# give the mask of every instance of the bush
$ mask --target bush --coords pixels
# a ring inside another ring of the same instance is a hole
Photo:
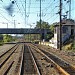
[[[74,49],[75,51],[75,43],[74,41],[72,49]]]
[[[72,48],[72,43],[69,44],[64,47],[66,51],[67,50],[71,50]]]
[[[33,43],[38,44],[39,44],[40,41],[38,40],[34,40]]]
[[[3,45],[3,41],[1,39],[0,42],[0,46]]]

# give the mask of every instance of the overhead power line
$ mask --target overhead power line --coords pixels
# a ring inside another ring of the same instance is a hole
[[[5,16],[0,13],[0,14],[4,19],[8,21],[8,23],[12,23],[12,21],[11,21],[5,17]]]
[[[18,5],[17,2],[15,3],[18,9],[21,14],[22,18],[23,17],[23,13],[21,13],[21,10]]]

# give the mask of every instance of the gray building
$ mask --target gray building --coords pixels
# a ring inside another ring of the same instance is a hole
[[[69,40],[69,38],[71,35],[75,35],[75,21],[71,19],[66,19],[68,20],[62,20],[62,43],[64,43],[68,38]],[[55,48],[59,48],[59,22],[55,24],[54,35],[54,46]]]

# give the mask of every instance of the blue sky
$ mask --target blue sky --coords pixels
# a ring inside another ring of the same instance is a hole
[[[39,15],[40,11],[39,13],[40,8],[39,10],[40,5],[39,7],[40,3],[40,0],[30,0],[26,0],[26,23],[25,20],[25,0],[0,0],[0,28],[6,28],[8,23],[8,28],[14,28],[14,22],[16,26],[16,28],[26,28],[30,27],[31,24],[33,28],[34,26],[35,28],[35,25],[38,20],[39,22]],[[48,22],[50,24],[55,23],[53,22],[58,22],[59,20],[59,14],[55,14],[59,11],[59,0],[41,0],[42,1],[41,4],[42,2],[41,6],[42,20]],[[72,13],[71,18],[75,20],[75,13],[74,15],[75,11],[75,0],[71,0],[72,2],[71,13],[71,15]],[[65,15],[65,12],[68,11],[68,6],[69,8],[67,1],[69,0],[64,1],[65,0],[61,0],[63,1],[63,7],[62,10],[63,8],[63,13],[61,14]],[[12,16],[7,12],[9,11],[5,9],[8,8],[10,5],[12,1],[16,2],[14,3],[12,8],[13,12],[12,13],[11,12]],[[34,22],[35,24],[33,24]]]

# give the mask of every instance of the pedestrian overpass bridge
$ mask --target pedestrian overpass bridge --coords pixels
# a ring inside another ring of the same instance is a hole
[[[0,34],[50,34],[52,32],[48,29],[36,29],[24,28],[0,28]]]

